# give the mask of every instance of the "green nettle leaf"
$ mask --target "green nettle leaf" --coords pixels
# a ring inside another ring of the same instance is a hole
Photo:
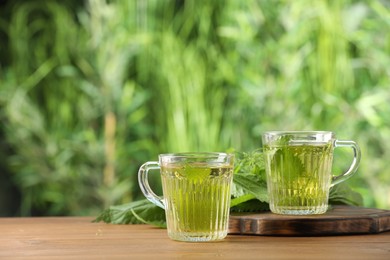
[[[234,184],[239,187],[246,193],[244,196],[248,194],[252,195],[260,201],[263,202],[268,202],[268,198],[266,184],[259,177],[255,175],[251,175],[235,174],[233,180]]]
[[[256,199],[252,199],[241,203],[235,206],[231,206],[230,212],[234,213],[237,212],[237,213],[242,212],[258,212],[269,211],[269,204],[265,202],[261,202]]]
[[[277,165],[281,165],[283,162],[285,169],[289,169],[288,174],[285,174],[285,178],[293,179],[297,178],[305,173],[305,168],[302,163],[301,159],[297,156],[296,156],[286,149],[278,149],[274,155],[273,159],[271,160],[275,160],[274,164]]]
[[[164,228],[166,227],[165,216],[165,211],[161,208],[144,199],[144,200],[135,201],[130,203],[117,206],[112,206],[101,213],[93,222],[101,222],[117,224],[149,224],[160,227]]]
[[[186,168],[185,172],[186,174],[186,178],[192,181],[201,182],[203,182],[210,174],[211,173],[211,169],[209,168],[203,167],[196,167],[192,165],[186,165],[185,168]]]
[[[265,170],[263,154],[260,150],[256,150],[249,153],[236,153],[236,158],[235,173],[233,178],[231,206],[231,211],[248,211],[247,209],[248,205],[252,205],[252,211],[257,211],[268,210],[268,206],[266,207],[261,206],[265,203],[268,203],[268,198],[267,191]],[[245,204],[246,205],[245,209],[240,209],[240,205]],[[250,200],[251,204],[247,204]]]
[[[266,180],[264,161],[263,153],[259,150],[256,150],[252,152],[243,152],[241,153],[237,152],[236,155],[236,160],[234,173],[239,173],[257,175],[261,180],[265,182]]]
[[[277,142],[277,146],[281,148],[277,149],[272,158],[273,164],[276,165],[284,165],[284,169],[290,169],[284,173],[278,173],[278,176],[282,176],[289,179],[295,179],[305,174],[305,168],[301,160],[298,156],[291,152],[289,144],[291,137],[287,136],[282,136]],[[272,150],[271,146],[269,149]]]
[[[334,186],[330,189],[329,200],[329,204],[336,205],[345,205],[358,206],[362,206],[363,204],[363,198],[361,194],[353,190],[345,183],[341,183]]]
[[[231,199],[230,208],[234,207],[238,205],[246,202],[256,198],[254,195],[250,194],[243,194],[245,195],[238,196]]]

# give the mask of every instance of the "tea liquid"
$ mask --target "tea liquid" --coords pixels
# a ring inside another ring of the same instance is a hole
[[[161,165],[162,180],[166,210],[166,218],[169,232],[168,235],[173,239],[182,240],[185,235],[185,240],[200,241],[205,241],[224,238],[227,233],[227,228],[229,215],[230,197],[230,190],[234,168],[230,165],[211,166],[206,164],[196,163],[192,163],[184,165]]]
[[[321,144],[306,144],[273,146],[264,146],[264,152],[267,168],[266,167],[267,177],[267,182],[271,211],[283,214],[319,214],[324,213],[327,209],[327,204],[331,179],[332,158],[333,156],[331,143]]]

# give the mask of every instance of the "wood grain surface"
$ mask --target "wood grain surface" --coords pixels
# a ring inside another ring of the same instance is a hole
[[[319,215],[297,216],[279,215],[268,212],[256,214],[235,214],[230,217],[229,228],[229,234],[260,235],[302,236],[340,235],[363,234],[371,234],[378,233],[390,230],[390,210],[372,209],[368,208],[344,206],[335,206],[325,214]]]
[[[119,225],[99,223],[91,223],[93,217],[41,217],[39,218],[0,218],[0,259],[111,259],[234,259],[324,259],[365,260],[369,259],[382,260],[390,260],[390,232],[384,232],[373,235],[296,237],[237,235],[228,235],[224,240],[217,242],[191,243],[174,241],[168,238],[166,230],[146,225]]]

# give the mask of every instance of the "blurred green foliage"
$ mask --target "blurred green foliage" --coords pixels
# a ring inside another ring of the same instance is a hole
[[[359,143],[363,152],[360,170],[348,183],[363,195],[367,207],[390,208],[390,88],[390,5],[387,1],[363,0],[316,1],[260,0],[237,1],[233,0],[162,0],[107,1],[103,0],[73,1],[3,1],[0,11],[0,172],[0,215],[92,215],[110,205],[128,202],[141,197],[136,180],[137,168],[145,161],[156,160],[159,153],[186,151],[222,151],[233,148],[244,152],[261,147],[261,134],[267,130],[332,130],[341,139],[352,139]],[[352,159],[348,151],[336,151],[334,170],[336,174],[346,169]],[[158,175],[155,180],[158,187]]]

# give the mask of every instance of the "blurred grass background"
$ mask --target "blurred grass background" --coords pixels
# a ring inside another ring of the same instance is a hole
[[[76,215],[94,215],[110,205],[128,202],[141,197],[136,180],[137,169],[145,161],[156,160],[159,153],[186,151],[224,151],[232,148],[239,151],[248,151],[261,147],[261,134],[267,130],[332,130],[338,138],[356,140],[362,148],[362,162],[357,174],[347,182],[364,196],[364,206],[390,209],[390,2],[383,0],[273,0],[133,0],[129,1],[111,0],[62,1],[48,0],[2,0],[0,6],[0,216]],[[334,165],[335,174],[341,173],[349,166],[351,159],[350,151],[337,150]]]

